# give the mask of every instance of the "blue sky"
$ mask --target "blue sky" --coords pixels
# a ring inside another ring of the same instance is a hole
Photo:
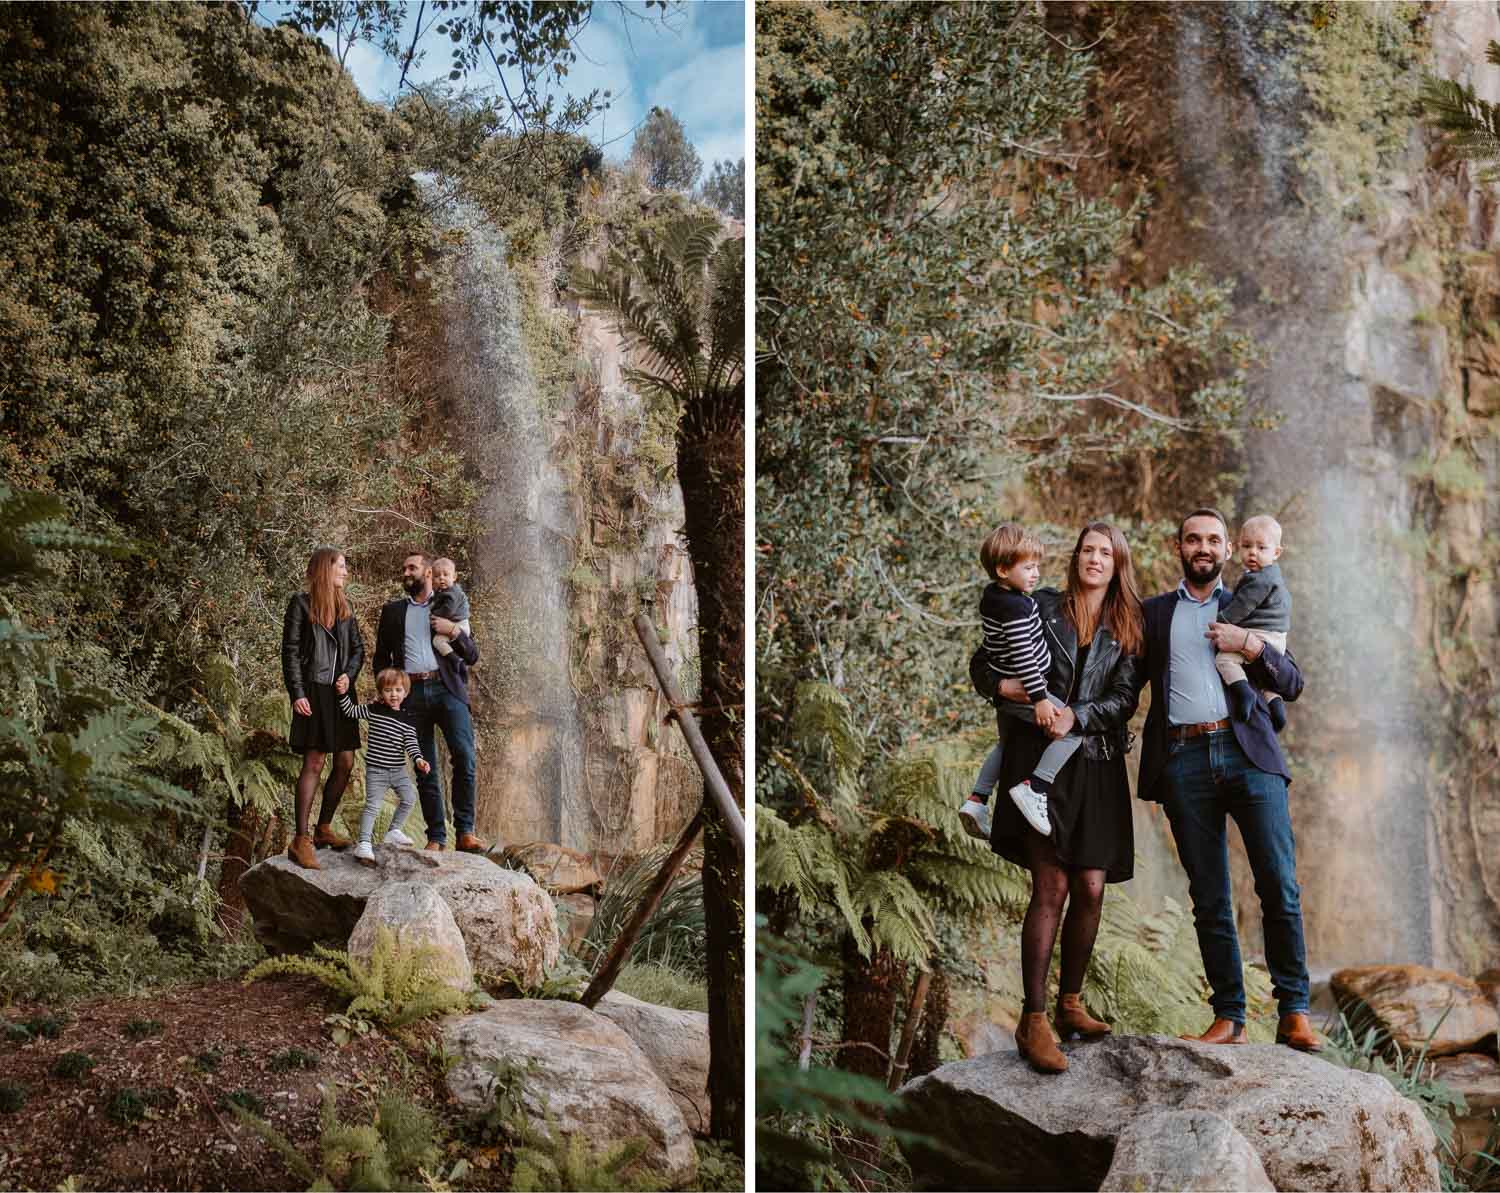
[[[636,0],[626,0],[627,17],[616,3],[599,0],[577,45],[578,57],[564,84],[569,93],[581,94],[596,88],[612,92],[609,110],[597,116],[588,131],[595,141],[606,141],[606,156],[621,161],[628,155],[633,129],[655,105],[669,109],[682,121],[707,170],[715,160],[747,157],[745,109],[745,8],[743,0],[692,0],[674,4],[664,19],[659,8],[648,11]],[[389,101],[400,74],[397,66],[363,44],[351,50],[346,65],[362,93],[371,100]],[[421,69],[412,73],[419,82],[447,78],[450,45],[445,35],[425,38],[426,58]],[[469,81],[476,86],[484,81],[477,76]]]

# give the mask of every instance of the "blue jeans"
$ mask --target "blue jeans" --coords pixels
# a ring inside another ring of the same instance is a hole
[[[460,835],[472,833],[474,826],[476,778],[475,740],[469,707],[447,689],[440,677],[414,681],[404,708],[411,715],[422,755],[433,767],[427,775],[418,775],[418,790],[429,842],[446,843],[446,821],[442,783],[437,764],[435,728],[441,728],[452,762],[452,805],[455,831]]]
[[[1225,814],[1234,817],[1245,845],[1263,915],[1266,959],[1281,1015],[1308,1011],[1309,980],[1286,782],[1282,777],[1260,770],[1249,761],[1231,731],[1223,730],[1170,744],[1163,803],[1189,883],[1197,935],[1217,1017],[1244,1023],[1246,1000],[1230,883]]]

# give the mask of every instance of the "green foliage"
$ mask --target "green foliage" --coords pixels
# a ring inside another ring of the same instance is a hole
[[[1441,131],[1448,134],[1448,144],[1463,158],[1483,164],[1479,180],[1488,183],[1500,179],[1500,106],[1478,97],[1472,85],[1428,75],[1424,78],[1420,93],[1422,106],[1432,123]],[[1500,65],[1500,43],[1490,41],[1485,55],[1491,65]]]
[[[677,219],[658,232],[639,228],[628,246],[612,248],[600,269],[576,271],[572,285],[580,300],[614,315],[620,332],[639,355],[641,366],[622,370],[622,376],[643,393],[668,398],[688,418],[743,396],[744,376],[744,238],[726,238],[717,218],[687,215]]]
[[[29,1091],[23,1084],[14,1082],[0,1082],[0,1113],[15,1113],[23,1108],[29,1096]]]
[[[59,1037],[68,1022],[67,1017],[47,1015],[34,1017],[24,1022],[24,1026],[33,1036],[49,1039],[55,1039]]]
[[[703,981],[707,968],[705,916],[701,873],[693,873],[692,858],[682,868],[691,873],[675,881],[641,929],[626,961],[634,965],[660,964],[695,982]],[[643,852],[635,861],[609,875],[588,930],[577,949],[579,957],[593,971],[633,914],[674,845],[665,841]]]
[[[698,1175],[692,1188],[708,1193],[736,1193],[747,1188],[744,1161],[740,1155],[726,1147],[713,1141],[695,1139],[695,1145],[698,1155]]]
[[[300,1070],[312,1070],[318,1067],[321,1059],[319,1054],[292,1047],[273,1056],[268,1064],[272,1072],[286,1072]]]
[[[708,1010],[707,988],[702,979],[688,977],[671,966],[655,962],[627,964],[619,973],[613,985],[614,989],[648,1003],[680,1009],[704,1012]]]
[[[654,190],[690,190],[697,181],[702,169],[702,161],[688,139],[684,126],[670,110],[654,106],[637,131],[632,144],[630,158],[644,173],[648,185]]]
[[[645,1138],[635,1138],[596,1149],[582,1132],[564,1136],[550,1130],[531,1129],[524,1142],[516,1147],[510,1188],[517,1193],[564,1193],[571,1190],[607,1192],[617,1190],[645,1191],[658,1187],[661,1179],[648,1171],[630,1172],[650,1145]]]
[[[223,1051],[217,1047],[211,1047],[196,1054],[194,1058],[194,1066],[198,1072],[209,1073],[217,1071],[223,1060]]]
[[[745,159],[741,158],[734,162],[727,160],[715,161],[701,188],[701,199],[726,215],[738,220],[745,219]]]
[[[252,1090],[244,1089],[238,1089],[224,1094],[220,1099],[219,1104],[221,1109],[228,1109],[233,1105],[254,1114],[264,1115],[266,1109],[265,1100]]]
[[[1294,45],[1285,67],[1306,90],[1316,116],[1309,122],[1301,155],[1303,167],[1320,188],[1323,201],[1332,200],[1341,210],[1366,217],[1374,213],[1368,196],[1383,170],[1390,168],[1405,150],[1418,97],[1418,65],[1426,53],[1426,25],[1420,4],[1404,2],[1357,5],[1311,4],[1293,10],[1300,19],[1292,27]]]
[[[71,1051],[62,1054],[54,1063],[52,1070],[53,1075],[66,1079],[77,1080],[87,1075],[97,1064],[97,1059],[84,1052]]]
[[[106,1105],[105,1112],[111,1120],[123,1124],[138,1122],[150,1116],[156,1110],[170,1105],[173,1099],[172,1091],[155,1087],[138,1088],[134,1087],[122,1087],[113,1094]]]
[[[321,1116],[319,1163],[315,1168],[285,1136],[260,1116],[264,1108],[252,1108],[233,1100],[229,1106],[235,1117],[267,1141],[298,1177],[314,1188],[383,1191],[413,1188],[440,1159],[436,1122],[430,1113],[397,1093],[389,1093],[377,1100],[373,1121],[366,1123],[340,1121],[337,1111],[337,1088],[331,1085],[325,1090]]]
[[[423,1018],[467,1008],[470,996],[448,984],[439,952],[431,945],[412,946],[382,925],[368,961],[351,958],[348,952],[315,945],[312,956],[283,956],[270,958],[255,966],[244,978],[245,983],[276,974],[310,976],[349,1000],[344,1010],[347,1018],[372,1022],[393,1031]]]
[[[124,1033],[130,1040],[142,1040],[160,1034],[165,1027],[161,1020],[136,1018],[130,1021],[124,1026]]]
[[[828,974],[768,933],[764,917],[758,917],[755,1027],[756,1149],[758,1184],[784,1188],[815,1187],[805,1179],[798,1183],[810,1167],[832,1163],[832,1151],[817,1141],[820,1122],[830,1119],[882,1135],[890,1129],[873,1115],[899,1107],[900,1098],[869,1077],[819,1065],[799,1068],[793,1054],[795,1035],[802,1021],[802,1000],[819,990]]]

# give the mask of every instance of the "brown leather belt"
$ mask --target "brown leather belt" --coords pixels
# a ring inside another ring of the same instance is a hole
[[[409,679],[413,681],[433,679],[439,677],[439,671],[412,672],[408,672]]]
[[[1185,725],[1168,726],[1169,739],[1173,741],[1181,741],[1230,728],[1231,721],[1227,718],[1218,721]]]

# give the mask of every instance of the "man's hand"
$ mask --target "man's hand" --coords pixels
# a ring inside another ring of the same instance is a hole
[[[296,699],[293,704],[293,708],[296,715],[303,716],[311,716],[311,710],[310,701],[305,697]]]
[[[431,624],[435,633],[448,638],[454,637],[458,632],[458,626],[456,622],[434,614],[431,618]]]
[[[344,695],[349,690],[349,679],[347,675],[340,675],[334,686],[337,694]]]
[[[424,760],[418,760],[415,764],[418,771],[424,775],[430,773],[431,769],[430,765]]]
[[[1035,722],[1041,729],[1050,730],[1058,715],[1058,708],[1045,698],[1033,706]]]
[[[1263,640],[1252,631],[1226,623],[1216,622],[1211,624],[1205,632],[1205,636],[1210,639],[1216,651],[1230,653],[1238,653],[1248,661],[1258,658],[1264,646]]]
[[[1057,713],[1050,726],[1046,728],[1047,733],[1055,740],[1061,740],[1076,725],[1076,717],[1070,706],[1063,706]]]
[[[1004,678],[997,687],[997,694],[1004,699],[1024,703],[1030,701],[1024,685],[1018,678]]]

